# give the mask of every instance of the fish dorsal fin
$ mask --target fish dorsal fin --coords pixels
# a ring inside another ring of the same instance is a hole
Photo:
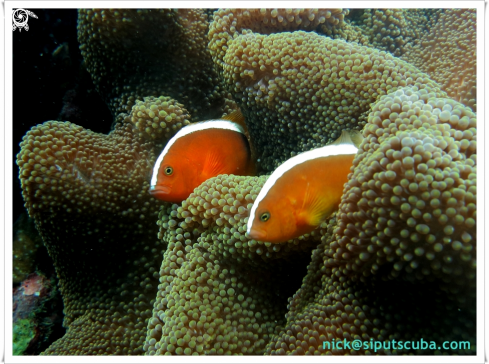
[[[330,144],[331,145],[335,145],[348,144],[353,145],[358,148],[363,140],[364,138],[360,131],[356,130],[343,130],[339,138]]]
[[[256,150],[251,140],[244,116],[239,108],[238,109],[227,115],[222,118],[222,119],[230,121],[236,123],[244,129],[244,134],[247,138],[250,149],[251,154],[251,158],[253,162],[253,166],[251,168],[249,173],[253,176],[256,172],[257,156]]]
[[[248,131],[244,116],[241,111],[242,110],[238,109],[227,115],[221,118],[235,123],[241,126],[244,130],[247,135]]]
[[[358,148],[360,147],[360,145],[364,139],[364,137],[360,131],[356,130],[350,130],[349,132],[351,141],[352,141],[354,145]]]
[[[205,161],[203,167],[203,171],[204,177],[208,178],[216,176],[222,173],[224,167],[222,155],[217,151],[211,148],[207,153]]]
[[[221,118],[227,120],[240,124],[240,125],[245,122],[245,119],[241,111],[238,109],[227,115]]]
[[[321,198],[319,195],[319,190],[312,187],[310,182],[308,182],[306,188],[302,209],[301,216],[302,221],[306,223],[311,226],[317,226],[328,216],[335,210],[332,208],[330,212],[331,203],[325,197]]]

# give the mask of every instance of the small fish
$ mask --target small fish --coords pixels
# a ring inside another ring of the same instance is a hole
[[[358,131],[343,131],[340,137],[334,143],[298,155],[286,161],[273,172],[264,185],[253,204],[247,226],[247,234],[253,239],[274,243],[284,242],[310,232],[315,228],[338,208],[347,178],[359,145],[363,138]]]
[[[155,163],[149,192],[157,199],[169,202],[179,203],[187,198],[193,191],[197,187],[206,180],[221,174],[250,175],[254,174],[255,169],[243,114],[238,110],[221,119],[191,124],[183,128],[168,142]]]

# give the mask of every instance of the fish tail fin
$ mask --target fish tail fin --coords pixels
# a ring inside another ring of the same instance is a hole
[[[364,138],[361,132],[357,130],[343,130],[339,138],[332,143],[331,144],[331,145],[335,145],[348,144],[353,145],[358,148],[359,148],[360,145]]]

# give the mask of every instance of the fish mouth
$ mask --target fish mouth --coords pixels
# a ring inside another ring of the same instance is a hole
[[[160,199],[169,194],[170,194],[171,190],[172,189],[166,186],[151,186],[149,190],[149,193],[154,197],[158,199]]]
[[[267,235],[266,231],[260,229],[252,228],[248,233],[249,236],[253,239],[261,241],[265,241],[266,237],[267,239]]]

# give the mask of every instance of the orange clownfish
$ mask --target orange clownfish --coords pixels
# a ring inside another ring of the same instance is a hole
[[[191,124],[183,128],[170,139],[155,163],[151,180],[149,192],[157,199],[169,202],[179,203],[187,198],[193,191],[197,187],[206,180],[221,174],[252,175],[255,169],[245,127],[244,118],[240,111],[236,111],[221,119]]]
[[[274,243],[280,243],[295,238],[312,231],[333,212],[338,209],[344,186],[358,148],[355,144],[359,145],[362,139],[361,133],[355,131],[343,131],[339,139],[329,145],[300,154],[288,160],[281,165],[271,174],[258,195],[252,207],[247,225],[247,234],[253,239]]]

